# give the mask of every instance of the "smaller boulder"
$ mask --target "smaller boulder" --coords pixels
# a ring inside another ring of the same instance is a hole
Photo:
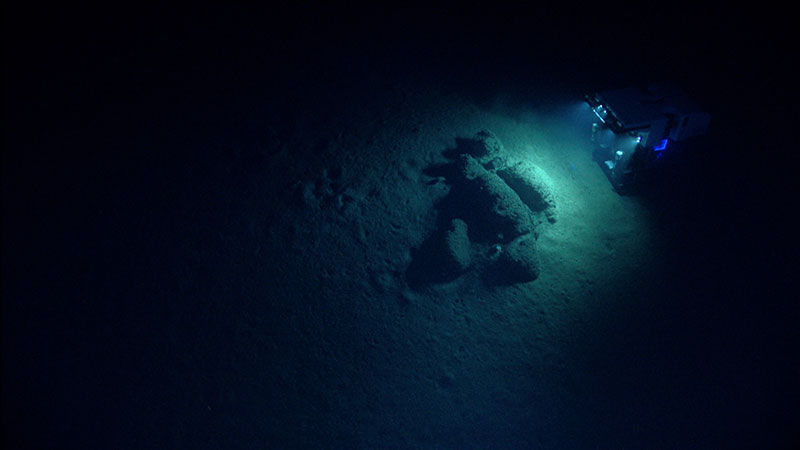
[[[495,134],[489,130],[483,129],[477,133],[470,139],[459,139],[458,145],[460,151],[473,157],[481,164],[485,164],[504,155],[505,152],[502,144]]]
[[[533,281],[539,277],[540,269],[539,256],[536,249],[536,240],[533,235],[529,234],[519,237],[511,242],[502,249],[495,265],[494,276],[494,280],[500,284],[511,284],[528,282]]]
[[[445,234],[446,255],[445,260],[447,266],[450,272],[461,273],[467,271],[471,264],[470,247],[470,242],[467,231],[467,224],[462,220],[457,218],[452,220],[451,227]]]

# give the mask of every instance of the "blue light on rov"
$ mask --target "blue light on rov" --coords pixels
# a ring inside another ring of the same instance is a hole
[[[663,139],[658,145],[653,147],[653,150],[656,151],[660,151],[664,150],[667,146],[668,142],[668,139]]]

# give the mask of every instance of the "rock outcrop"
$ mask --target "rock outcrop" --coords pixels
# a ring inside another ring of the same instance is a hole
[[[415,289],[431,284],[449,282],[472,270],[477,271],[486,282],[493,285],[504,285],[529,282],[538,279],[540,266],[536,245],[540,224],[556,222],[556,207],[551,180],[541,168],[527,162],[510,163],[498,138],[489,130],[481,130],[473,138],[457,138],[457,147],[446,152],[449,162],[435,166],[427,173],[448,184],[448,193],[437,202],[438,227],[418,248],[412,250],[412,263],[406,271],[408,283]]]

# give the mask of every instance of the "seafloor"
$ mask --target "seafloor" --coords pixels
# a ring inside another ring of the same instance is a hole
[[[563,26],[545,28],[531,41],[523,20],[483,28],[478,17],[461,28],[454,22],[409,29],[397,23],[360,28],[307,25],[279,38],[260,28],[237,30],[236,40],[218,28],[198,37],[175,31],[122,48],[79,35],[67,56],[58,48],[34,57],[24,50],[11,55],[18,64],[13,86],[3,176],[3,438],[4,448],[259,448],[514,449],[777,448],[797,434],[787,411],[797,407],[797,358],[793,348],[795,311],[772,270],[780,228],[760,229],[776,211],[751,167],[725,155],[750,153],[722,88],[705,84],[726,67],[688,68],[703,55],[703,47],[665,74],[661,65],[643,69],[621,56],[609,57],[614,73],[587,70],[605,61],[604,45],[562,38]],[[581,99],[585,91],[653,80],[674,77],[715,113],[710,139],[691,163],[635,195],[618,195],[591,156],[591,113]],[[489,130],[500,144],[500,159],[535,166],[545,173],[556,214],[553,221],[533,220],[537,268],[532,280],[495,282],[506,268],[492,269],[512,238],[491,235],[493,220],[482,202],[448,196],[467,182],[457,170],[460,147],[482,130]],[[442,218],[464,218],[468,232],[447,241]],[[445,243],[455,255],[456,271],[437,276],[448,256]]]

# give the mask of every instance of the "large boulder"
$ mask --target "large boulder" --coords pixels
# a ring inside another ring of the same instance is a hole
[[[520,162],[497,171],[497,175],[504,180],[507,185],[517,193],[519,197],[534,213],[541,214],[551,223],[556,223],[556,206],[550,177],[538,166],[524,162]]]
[[[500,236],[502,242],[507,242],[519,236],[534,232],[534,225],[532,213],[514,190],[496,174],[485,169],[476,159],[469,155],[461,155],[461,171],[464,181],[460,194],[463,209],[465,214],[470,220],[470,226],[476,229],[475,235],[488,240],[493,240]]]

